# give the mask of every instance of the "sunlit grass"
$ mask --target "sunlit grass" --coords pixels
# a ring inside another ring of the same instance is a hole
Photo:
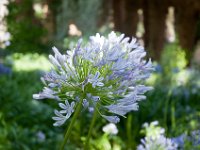
[[[31,54],[32,53],[28,54],[24,54],[17,53],[13,54],[14,55],[8,57],[7,59],[11,64],[12,62],[13,70],[16,71],[30,71],[39,70],[43,70],[45,71],[50,69],[51,67],[51,65],[48,60],[47,56],[35,53]]]

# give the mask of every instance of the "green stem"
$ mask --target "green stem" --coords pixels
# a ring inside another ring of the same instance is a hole
[[[132,116],[130,113],[127,118],[126,127],[127,131],[127,135],[128,141],[127,140],[128,144],[128,149],[131,149],[132,147],[133,142],[132,137],[132,130],[131,132],[132,128]]]
[[[167,119],[168,111],[168,106],[170,101],[172,90],[169,90],[168,92],[166,101],[165,106],[164,119],[165,126],[166,132],[168,129],[167,121],[168,117]]]
[[[64,147],[67,142],[71,132],[71,130],[74,124],[76,119],[77,119],[79,112],[80,114],[83,98],[78,104],[74,114],[71,121],[66,133],[62,144],[60,150],[64,150]]]
[[[176,126],[176,122],[175,111],[175,104],[173,103],[171,107],[171,117],[172,129],[174,130]]]
[[[84,148],[84,150],[88,150],[89,142],[91,136],[92,130],[94,126],[94,125],[97,115],[98,112],[96,107],[92,118],[92,119],[89,130],[86,141]]]

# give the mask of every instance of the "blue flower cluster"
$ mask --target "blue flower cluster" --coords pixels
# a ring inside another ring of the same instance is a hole
[[[56,117],[52,118],[57,122],[53,125],[58,126],[63,124],[73,113],[79,103],[82,103],[83,107],[92,110],[97,110],[102,117],[113,123],[116,123],[120,121],[119,116],[124,116],[129,112],[138,110],[138,102],[145,99],[144,93],[153,89],[151,87],[144,85],[144,81],[149,77],[154,68],[150,60],[147,61],[143,59],[146,55],[144,48],[137,43],[135,38],[130,39],[122,34],[118,36],[115,32],[111,32],[107,38],[97,33],[95,36],[91,36],[89,42],[84,45],[80,39],[74,50],[69,51],[65,54],[60,53],[57,48],[53,47],[54,56],[50,55],[49,58],[54,67],[54,68],[43,77],[41,79],[45,86],[43,91],[38,94],[33,95],[33,99],[42,99],[46,98],[50,99],[54,99],[58,101],[60,106],[63,110],[59,111],[55,110]],[[63,101],[66,104],[62,104]]]

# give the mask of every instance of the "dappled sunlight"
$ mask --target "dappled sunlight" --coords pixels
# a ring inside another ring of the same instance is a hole
[[[69,35],[74,36],[81,36],[82,34],[82,33],[77,27],[75,24],[70,24],[69,27],[69,32],[68,30]]]
[[[48,60],[47,57],[47,56],[36,54],[38,53],[30,54],[32,53],[28,54],[24,54],[16,53],[12,55],[7,58],[12,64],[13,62],[13,66],[12,66],[15,71],[28,71],[41,70],[45,71],[50,70],[51,66],[51,65]]]
[[[33,6],[33,8],[35,12],[35,14],[38,18],[45,19],[47,16],[49,9],[47,4],[43,5],[40,3],[35,3]]]

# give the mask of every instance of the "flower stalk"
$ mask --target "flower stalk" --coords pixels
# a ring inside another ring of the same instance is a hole
[[[66,133],[62,144],[60,150],[64,150],[65,145],[67,142],[71,133],[72,129],[73,126],[81,110],[83,100],[79,100],[81,101],[77,104],[77,107],[71,121]]]
[[[96,108],[95,108],[94,112],[90,126],[89,130],[86,141],[84,148],[84,150],[88,150],[89,143],[92,132],[92,130],[94,126],[97,116],[98,112]]]

